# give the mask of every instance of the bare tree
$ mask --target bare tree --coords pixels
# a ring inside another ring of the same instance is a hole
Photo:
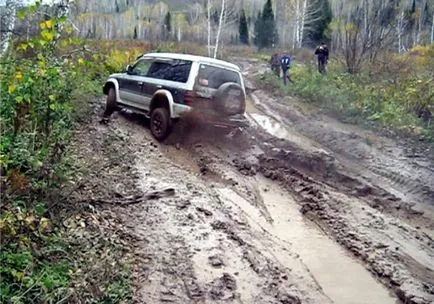
[[[434,42],[434,11],[432,17],[431,32],[431,37],[430,41],[432,45]]]
[[[295,11],[295,17],[293,29],[293,41],[292,45],[293,49],[301,47],[304,38],[304,34],[311,29],[312,24],[313,24],[322,18],[320,13],[321,7],[319,4],[319,0],[292,0],[292,10]]]
[[[7,50],[8,48],[13,35],[12,35],[15,27],[16,15],[17,5],[17,1],[15,0],[6,0],[5,9],[5,13],[2,17],[1,41],[0,50],[0,56],[4,54]]]
[[[190,9],[188,10],[189,14],[189,23],[192,24],[196,24],[199,19],[199,17],[203,14],[202,7],[199,3],[196,2],[192,5],[190,5]]]
[[[406,50],[403,44],[403,37],[404,33],[407,23],[405,19],[404,13],[403,9],[398,15],[396,25],[396,29],[398,40],[398,52],[400,53]]]
[[[207,0],[207,23],[208,27],[207,38],[207,42],[208,56],[211,57],[211,2],[212,4],[211,0]]]
[[[216,58],[218,50],[220,37],[221,32],[224,21],[225,12],[226,6],[225,8],[226,0],[222,0],[221,10],[219,19],[219,23],[217,32],[216,41],[214,52],[214,56],[212,57]]]

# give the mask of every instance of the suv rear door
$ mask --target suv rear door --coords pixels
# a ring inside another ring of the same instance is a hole
[[[237,71],[223,67],[207,63],[201,63],[198,68],[198,73],[196,81],[194,87],[194,89],[199,97],[196,101],[196,106],[201,107],[207,109],[216,109],[215,97],[219,88],[226,83],[234,83],[240,86],[244,90],[243,80],[242,79],[241,74]]]

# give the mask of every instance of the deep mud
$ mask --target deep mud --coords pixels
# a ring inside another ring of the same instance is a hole
[[[100,138],[114,138],[106,148],[125,151],[125,158],[132,166],[111,194],[114,203],[129,204],[128,213],[121,216],[137,237],[136,245],[140,261],[136,267],[136,303],[427,303],[434,302],[434,239],[433,160],[427,156],[430,152],[416,154],[395,141],[355,127],[345,125],[294,99],[277,99],[269,92],[254,90],[248,105],[248,114],[252,127],[240,133],[229,136],[210,128],[192,128],[187,134],[183,125],[176,125],[174,132],[163,145],[153,141],[148,129],[146,119],[127,113],[115,113],[107,125],[96,125]],[[247,71],[247,83],[265,68],[258,63],[238,62]],[[93,177],[104,181],[105,174]]]

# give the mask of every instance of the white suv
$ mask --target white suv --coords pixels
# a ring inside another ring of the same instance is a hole
[[[183,54],[161,53],[142,54],[132,66],[127,66],[126,72],[110,75],[103,88],[103,92],[107,95],[106,110],[105,115],[109,115],[118,108],[125,108],[150,116],[150,129],[153,136],[158,140],[164,140],[170,132],[174,121],[179,118],[185,113],[196,113],[195,117],[206,123],[230,129],[247,126],[247,120],[244,115],[246,94],[243,79],[239,67],[233,64],[220,60],[204,57]]]

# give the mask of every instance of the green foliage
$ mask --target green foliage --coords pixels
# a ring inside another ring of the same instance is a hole
[[[332,12],[329,0],[317,0],[316,4],[313,9],[318,11],[310,17],[315,21],[310,24],[304,39],[315,43],[315,44],[319,43],[324,40],[328,40],[327,34],[327,30],[332,19]]]
[[[170,12],[167,12],[167,13],[164,20],[165,27],[167,32],[170,33],[172,32],[172,29],[171,16]]]
[[[0,128],[2,132],[0,139],[1,198],[0,219],[1,250],[0,255],[0,303],[57,303],[67,301],[72,295],[86,288],[76,283],[81,278],[75,274],[78,266],[90,272],[92,267],[85,258],[79,263],[72,258],[72,254],[77,255],[78,250],[69,237],[70,231],[66,231],[60,223],[62,219],[60,215],[53,216],[51,208],[63,201],[60,190],[73,173],[66,154],[75,117],[88,114],[90,98],[101,92],[101,77],[107,73],[102,62],[104,55],[92,54],[81,39],[71,37],[72,29],[64,18],[46,17],[39,25],[39,34],[23,42],[17,41],[11,46],[12,50],[3,58],[0,67],[0,90],[7,94],[0,94]],[[126,278],[129,272],[123,272],[122,276],[113,276],[113,281],[107,280],[107,291],[99,299],[106,297],[116,304],[126,298],[130,291],[130,284]],[[19,18],[39,16],[40,1],[25,11],[20,11]],[[120,252],[116,248],[111,252]]]
[[[261,27],[262,19],[261,12],[259,11],[256,19],[254,25],[254,43],[258,48],[260,45],[260,39],[261,35],[260,30],[261,32]]]
[[[249,43],[249,36],[247,20],[244,9],[241,12],[239,23],[239,38],[241,43],[244,44],[248,45]]]
[[[267,0],[267,1],[264,5],[262,13],[258,13],[258,17],[255,23],[255,45],[260,49],[275,46],[278,42],[278,34],[274,17],[271,0]]]
[[[168,40],[170,37],[172,30],[172,24],[170,11],[169,13],[168,11],[164,18],[164,21],[162,25],[162,36],[163,40]]]

